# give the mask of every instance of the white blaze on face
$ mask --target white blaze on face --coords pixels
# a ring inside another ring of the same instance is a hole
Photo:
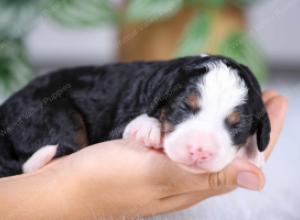
[[[209,72],[202,77],[198,83],[198,89],[200,94],[199,101],[199,105],[202,109],[196,115],[192,115],[186,120],[176,126],[174,131],[164,137],[164,146],[166,154],[172,159],[177,162],[188,166],[191,171],[197,172],[216,171],[220,170],[233,160],[237,152],[237,148],[233,145],[229,131],[225,126],[225,118],[233,111],[235,107],[245,103],[247,96],[247,88],[244,82],[238,75],[236,71],[228,67],[222,62],[209,65]]]

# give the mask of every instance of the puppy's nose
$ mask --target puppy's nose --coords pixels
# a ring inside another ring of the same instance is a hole
[[[192,147],[189,149],[189,153],[191,157],[191,158],[193,161],[202,162],[207,161],[213,157],[213,153],[209,151],[205,150],[204,151],[202,147],[198,147],[196,148]]]
[[[202,162],[210,160],[214,155],[215,149],[216,149],[215,146],[216,144],[213,136],[214,135],[201,133],[202,134],[198,134],[190,138],[188,145],[188,149],[190,156],[191,160],[194,162]]]

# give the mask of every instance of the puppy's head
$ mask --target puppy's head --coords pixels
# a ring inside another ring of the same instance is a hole
[[[204,58],[200,58],[187,66],[182,68],[183,70],[182,74],[189,79],[182,90],[168,101],[161,109],[161,119],[164,138],[164,148],[167,155],[173,160],[190,171],[198,173],[219,171],[234,159],[239,149],[245,147],[250,138],[256,136],[257,149],[262,152],[266,147],[269,141],[270,123],[261,98],[261,93],[259,85],[252,73],[248,68],[224,57],[219,57],[209,56]]]

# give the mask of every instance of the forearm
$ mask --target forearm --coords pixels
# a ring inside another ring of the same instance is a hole
[[[55,179],[51,171],[47,170],[47,171],[38,172],[34,174],[26,175],[20,175],[18,176],[0,179],[0,212],[1,214],[0,219],[24,220],[43,219],[64,219],[68,209],[67,204],[65,201],[60,185],[65,183],[60,178],[55,175]]]

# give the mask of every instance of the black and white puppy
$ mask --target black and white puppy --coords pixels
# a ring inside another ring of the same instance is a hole
[[[167,156],[184,168],[194,173],[213,172],[221,170],[237,156],[246,157],[260,166],[263,160],[261,153],[266,147],[269,141],[270,123],[261,98],[261,89],[256,79],[248,68],[230,59],[220,56],[194,56],[167,61],[151,62],[139,62],[107,65],[99,67],[86,67],[62,70],[37,78],[6,101],[0,108],[0,177],[35,171],[55,158],[70,154],[92,144],[123,137],[131,137],[143,142],[147,147],[162,148]]]

